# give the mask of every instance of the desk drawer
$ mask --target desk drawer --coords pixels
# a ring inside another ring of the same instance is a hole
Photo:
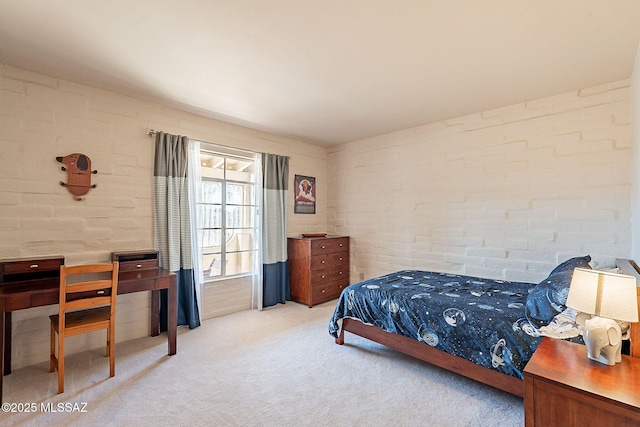
[[[59,292],[51,292],[49,293],[34,294],[30,297],[31,307],[35,307],[42,306],[57,304],[59,303]]]
[[[142,291],[155,289],[155,278],[150,278],[148,279],[141,279],[133,281],[123,281],[118,283],[118,294],[124,294]]]
[[[143,251],[121,252],[112,252],[112,261],[119,261],[119,271],[123,272],[147,269],[154,269],[159,267],[159,255],[158,251],[148,250]]]
[[[60,266],[64,264],[64,257],[51,257],[49,258],[28,258],[0,261],[0,283],[6,283],[20,281],[54,277],[59,277]]]
[[[139,260],[135,261],[128,261],[119,263],[119,271],[125,272],[126,271],[132,271],[144,269],[148,269],[157,268],[158,266],[157,260]]]
[[[12,311],[29,308],[31,303],[29,294],[17,294],[9,297],[5,299],[5,311]]]
[[[10,262],[4,264],[4,274],[10,274],[29,273],[46,271],[55,270],[59,271],[61,263],[58,259],[46,259],[44,260],[29,260]]]

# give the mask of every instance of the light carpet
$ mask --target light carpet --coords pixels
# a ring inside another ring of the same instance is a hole
[[[167,356],[166,336],[143,338],[116,344],[116,377],[108,378],[108,361],[102,348],[66,357],[65,393],[57,395],[57,374],[48,372],[48,362],[20,369],[5,377],[4,402],[30,405],[32,412],[0,413],[1,424],[33,426],[51,425],[106,426],[152,425],[199,426],[523,426],[523,400],[435,367],[377,344],[348,333],[343,346],[336,345],[328,332],[328,324],[335,302],[325,303],[310,309],[303,305],[291,302],[259,312],[252,310],[205,321],[201,327],[193,330],[179,327],[177,355]]]

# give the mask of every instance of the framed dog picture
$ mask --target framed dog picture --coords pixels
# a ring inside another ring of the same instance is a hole
[[[295,175],[294,182],[295,201],[294,202],[294,213],[299,214],[316,214],[316,184],[315,177],[312,177],[300,175]]]

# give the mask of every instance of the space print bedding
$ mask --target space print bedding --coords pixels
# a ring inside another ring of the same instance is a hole
[[[589,268],[590,256],[572,258],[559,265],[540,284],[495,280],[450,274],[412,270],[404,270],[351,285],[343,290],[329,324],[329,333],[337,338],[340,333],[343,318],[352,318],[389,332],[406,336],[453,355],[461,357],[476,364],[518,378],[522,380],[524,367],[543,338],[556,332],[549,329],[551,325],[566,337],[581,340],[575,322],[567,312],[565,304],[572,273],[575,267]]]

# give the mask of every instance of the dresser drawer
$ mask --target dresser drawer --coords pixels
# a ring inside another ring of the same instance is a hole
[[[312,288],[312,299],[315,303],[322,302],[337,298],[341,293],[344,288],[348,286],[348,281],[345,277],[344,279],[336,281],[320,284],[322,285],[317,285]]]
[[[311,256],[317,255],[345,251],[349,251],[349,237],[341,237],[339,238],[332,238],[313,240],[311,243]]]
[[[326,254],[313,256],[311,259],[311,270],[316,270],[334,267],[346,265],[344,263],[348,262],[349,252],[338,252],[336,253]]]
[[[312,286],[315,285],[338,280],[345,278],[348,278],[348,269],[343,266],[329,268],[328,269],[312,271],[311,276],[311,282]]]

